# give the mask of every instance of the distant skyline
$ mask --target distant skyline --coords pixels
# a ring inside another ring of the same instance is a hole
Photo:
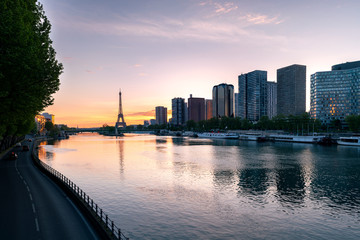
[[[309,108],[310,75],[319,71],[329,71],[334,64],[359,60],[360,50],[358,43],[360,34],[358,30],[360,2],[356,0],[335,1],[331,0],[303,1],[273,0],[216,1],[212,0],[182,0],[176,1],[156,0],[152,1],[120,0],[107,0],[103,1],[83,0],[71,1],[41,0],[46,14],[52,25],[51,36],[58,60],[64,64],[64,72],[60,78],[61,84],[59,92],[54,95],[55,99],[54,105],[44,111],[54,114],[56,123],[61,123],[76,127],[97,127],[104,124],[115,125],[118,109],[118,88],[122,89],[123,110],[126,124],[142,124],[144,120],[155,118],[155,106],[164,106],[171,110],[171,99],[175,97],[187,98],[191,95],[211,100],[212,87],[221,83],[232,84],[238,93],[238,75],[256,70],[264,70],[268,72],[268,81],[276,81],[276,69],[295,64],[307,65],[307,112]]]

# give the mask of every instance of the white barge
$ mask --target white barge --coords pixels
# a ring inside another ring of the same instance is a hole
[[[321,139],[325,137],[326,136],[305,136],[287,135],[269,135],[268,139],[272,141],[288,142],[303,143],[318,143]]]
[[[200,138],[209,138],[226,139],[238,139],[238,135],[234,133],[224,133],[216,132],[205,132],[203,133],[197,133],[197,136]]]
[[[257,142],[265,141],[266,139],[264,135],[256,133],[257,134],[253,134],[249,133],[250,134],[240,134],[239,137],[240,140],[251,141],[259,141]]]
[[[359,146],[360,148],[360,137],[340,137],[340,139],[336,142],[340,145],[355,146]]]

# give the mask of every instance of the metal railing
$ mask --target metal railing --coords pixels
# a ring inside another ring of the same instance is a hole
[[[110,237],[114,239],[123,240],[130,240],[122,233],[121,229],[116,226],[112,220],[110,220],[108,216],[87,194],[74,183],[69,179],[61,173],[40,160],[37,155],[35,151],[36,144],[34,144],[33,154],[38,164],[50,174],[55,177],[68,187],[69,190],[79,198],[88,210],[92,211],[92,214],[96,216],[96,220],[105,228],[106,232],[110,233]]]

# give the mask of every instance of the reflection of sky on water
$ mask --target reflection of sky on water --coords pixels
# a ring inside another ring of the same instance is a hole
[[[47,145],[40,150],[53,155],[51,164],[79,185],[102,206],[110,212],[119,225],[131,232],[133,238],[144,236],[144,231],[155,239],[178,238],[234,239],[241,234],[246,239],[274,239],[283,238],[285,230],[294,239],[304,239],[304,234],[313,238],[322,238],[326,235],[351,239],[360,234],[356,227],[360,220],[360,190],[359,185],[360,161],[360,152],[358,148],[328,147],[306,144],[276,143],[261,143],[232,140],[219,140],[142,135],[129,135],[118,139],[91,134],[74,136],[67,140],[58,141],[55,146]]]

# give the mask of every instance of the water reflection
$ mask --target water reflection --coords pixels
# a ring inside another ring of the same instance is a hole
[[[356,230],[360,221],[360,152],[358,148],[328,147],[303,144],[292,144],[262,143],[239,141],[140,135],[128,135],[121,139],[91,135],[79,135],[51,147],[39,149],[40,158],[45,159],[52,158],[58,170],[69,176],[86,191],[92,193],[92,197],[110,212],[119,225],[130,232],[131,238],[166,239],[239,239],[239,235],[246,239],[283,239],[286,232],[293,239],[303,239],[304,234],[310,239],[324,239],[329,236],[340,237],[345,234],[347,239],[357,239],[360,235]],[[62,151],[58,149],[77,149],[77,151]]]
[[[260,195],[265,194],[269,185],[268,183],[269,183],[267,174],[267,170],[263,168],[249,168],[247,169],[243,169],[239,171],[238,172],[239,182],[238,184],[240,193],[245,193],[251,195],[257,196]]]
[[[118,139],[120,140],[116,141],[118,145],[119,151],[119,159],[120,173],[123,174],[124,172],[124,143],[123,139]]]
[[[55,157],[55,152],[50,150],[46,148],[48,146],[48,142],[47,141],[43,141],[39,143],[38,154],[39,158],[43,160],[47,160],[46,161],[49,165]]]
[[[304,202],[305,194],[305,185],[304,178],[302,174],[302,169],[298,165],[291,168],[279,169],[277,171],[277,178],[276,180],[277,192],[276,196],[283,206],[290,207],[295,207],[299,206]]]

